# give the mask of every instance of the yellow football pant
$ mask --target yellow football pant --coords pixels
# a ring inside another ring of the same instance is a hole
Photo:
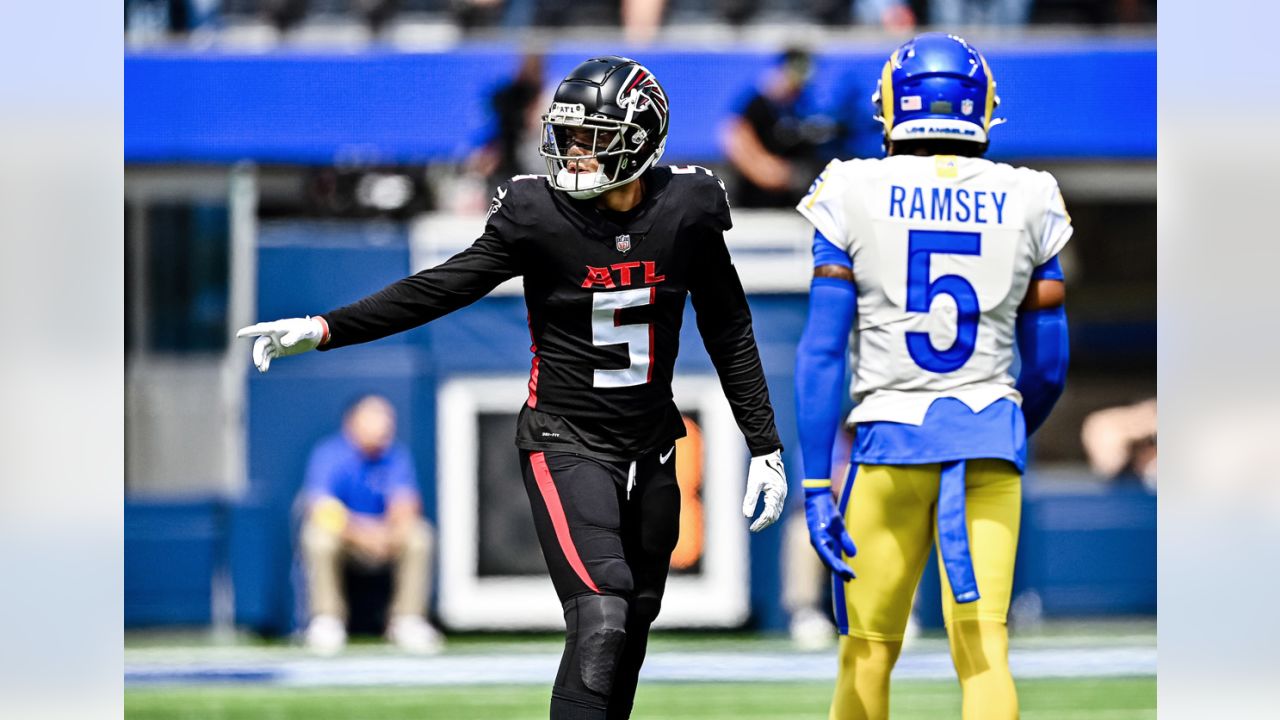
[[[886,720],[889,716],[889,677],[900,650],[917,584],[936,534],[936,503],[939,485],[939,465],[902,466],[859,465],[843,517],[859,553],[846,559],[858,577],[843,586],[844,601],[836,612],[847,619],[848,634],[840,639],[838,676],[830,716],[831,720]],[[953,661],[963,690],[963,720],[1015,720],[1018,716],[1016,692],[1009,669],[1006,618],[1010,601],[1021,509],[1021,479],[1014,465],[998,460],[971,460],[966,462],[966,522],[972,560],[981,598],[974,603],[956,604],[940,561],[943,608]]]

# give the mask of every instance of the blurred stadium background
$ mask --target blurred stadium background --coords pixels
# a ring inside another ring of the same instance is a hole
[[[125,0],[126,477],[125,536],[126,714],[138,718],[326,717],[542,718],[558,652],[558,607],[541,567],[510,441],[531,358],[518,285],[427,327],[363,347],[290,359],[259,376],[233,331],[256,320],[323,312],[451,255],[478,235],[496,177],[541,169],[526,118],[543,104],[539,91],[591,53],[633,56],[654,70],[672,99],[672,131],[664,162],[702,164],[726,179],[736,208],[729,243],[749,294],[793,482],[801,472],[792,403],[792,363],[806,304],[809,234],[797,213],[750,199],[751,168],[732,138],[753,92],[771,82],[778,54],[796,46],[813,53],[812,76],[789,107],[792,177],[776,193],[798,197],[828,158],[878,156],[881,146],[868,99],[884,56],[911,33],[952,17],[945,0],[574,0]],[[1155,1],[1139,0],[1032,0],[944,26],[975,42],[992,64],[1008,123],[994,132],[990,158],[1055,172],[1077,229],[1064,258],[1070,289],[1072,364],[1067,393],[1033,444],[1015,589],[1013,660],[1026,718],[1154,718],[1156,575],[1154,435],[1129,434],[1125,416],[1090,414],[1156,397]],[[637,702],[637,717],[823,717],[835,672],[834,650],[798,648],[788,636],[793,559],[780,529],[749,537],[737,509],[746,456],[697,335],[687,335],[679,363],[678,401],[704,432],[697,542],[675,577]],[[427,514],[440,531],[432,614],[450,637],[443,655],[414,659],[369,641],[355,643],[341,658],[313,658],[293,641],[303,616],[295,502],[312,444],[337,428],[343,406],[367,391],[390,397],[416,464]],[[915,613],[920,632],[903,655],[895,688],[895,717],[957,717],[959,702],[940,625],[936,569],[926,569]]]

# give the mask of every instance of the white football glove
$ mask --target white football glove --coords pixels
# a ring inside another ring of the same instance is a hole
[[[293,318],[255,324],[241,329],[237,333],[237,338],[250,337],[257,337],[252,350],[253,361],[258,370],[265,373],[268,369],[272,359],[300,354],[315,349],[327,336],[327,325],[321,318],[308,316],[304,318]]]
[[[784,507],[787,494],[787,483],[780,452],[776,450],[768,454],[752,458],[748,474],[746,494],[743,505],[744,516],[751,519],[762,493],[764,497],[764,506],[759,516],[750,527],[751,532],[757,532],[770,526],[779,518]]]

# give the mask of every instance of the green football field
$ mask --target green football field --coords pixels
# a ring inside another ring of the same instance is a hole
[[[547,688],[524,685],[455,687],[291,688],[228,685],[197,688],[159,688],[129,689],[125,695],[125,715],[130,720],[540,720],[547,717]],[[786,720],[825,718],[831,687],[830,683],[808,682],[804,683],[653,683],[640,687],[633,717],[670,720],[695,719],[764,718]],[[1156,681],[1153,677],[1132,678],[1027,680],[1018,682],[1023,720],[1139,720],[1156,717]],[[893,720],[959,718],[960,696],[954,681],[901,681],[894,683],[892,706]]]

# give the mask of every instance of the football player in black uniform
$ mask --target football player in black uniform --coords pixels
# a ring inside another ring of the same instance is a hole
[[[551,716],[554,720],[629,718],[650,625],[657,616],[677,536],[680,495],[675,476],[674,441],[686,433],[670,389],[686,297],[692,297],[699,330],[752,456],[743,513],[751,518],[762,495],[765,506],[750,529],[758,532],[778,519],[787,493],[780,444],[743,290],[722,236],[731,225],[726,192],[718,179],[702,167],[655,167],[666,142],[669,114],[667,96],[651,72],[632,60],[613,56],[590,59],[573,70],[559,86],[544,121],[543,153],[549,176],[518,176],[496,190],[483,233],[470,247],[436,267],[419,272],[353,304],[317,316],[262,323],[240,330],[239,337],[256,336],[252,359],[265,372],[273,358],[367,342],[416,327],[472,303],[509,278],[522,275],[533,346],[528,398],[520,413],[516,440],[539,540],[567,621],[566,647],[552,693]]]

